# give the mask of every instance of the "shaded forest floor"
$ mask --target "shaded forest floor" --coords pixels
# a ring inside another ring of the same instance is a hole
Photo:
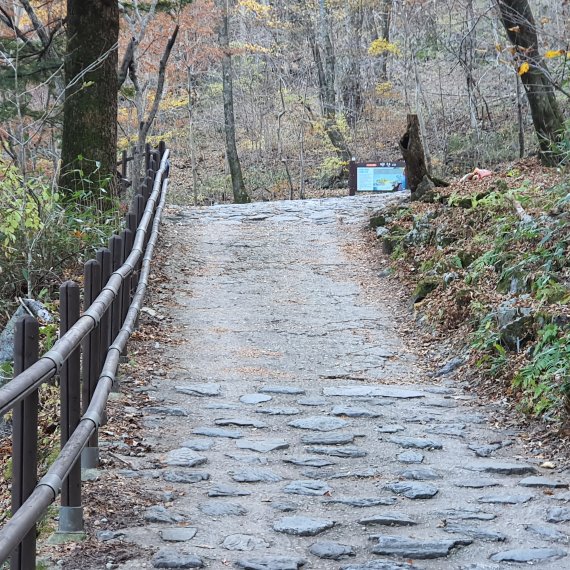
[[[530,448],[548,448],[548,452],[568,463],[570,455],[569,422],[570,398],[570,262],[568,258],[570,239],[570,182],[567,174],[559,169],[544,168],[531,159],[509,165],[482,179],[455,182],[447,189],[437,189],[422,199],[378,214],[370,221],[378,239],[372,246],[386,268],[407,290],[417,320],[449,350],[437,375],[455,374],[469,389],[498,404],[497,421],[525,425]]]

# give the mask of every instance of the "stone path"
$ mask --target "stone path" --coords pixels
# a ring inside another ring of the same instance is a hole
[[[542,569],[568,569],[570,518],[568,478],[562,480],[522,455],[514,434],[497,431],[449,376],[430,381],[398,333],[385,283],[364,262],[346,255],[372,209],[394,197],[367,196],[352,198],[185,209],[166,217],[164,241],[171,254],[167,271],[172,279],[155,299],[154,309],[175,318],[179,343],[160,348],[167,372],[159,370],[148,388],[154,402],[145,412],[146,439],[155,450],[133,471],[122,471],[122,477],[142,477],[150,492],[162,492],[162,501],[145,512],[146,526],[99,534],[101,539],[156,546],[156,555],[119,564],[118,568],[228,568],[290,570],[301,568],[357,570],[374,569],[501,569],[517,562],[530,562]]]

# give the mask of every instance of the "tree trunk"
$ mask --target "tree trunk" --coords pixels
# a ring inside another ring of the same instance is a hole
[[[237,150],[235,131],[235,119],[233,103],[233,91],[232,68],[231,53],[229,43],[229,27],[228,0],[218,0],[217,4],[221,12],[222,18],[218,36],[219,38],[219,44],[223,52],[222,62],[223,94],[226,146],[226,153],[231,176],[234,201],[236,203],[247,203],[251,201],[249,196],[246,191],[240,162]]]
[[[541,162],[546,165],[556,165],[560,159],[556,151],[556,145],[561,141],[564,131],[564,118],[560,110],[546,64],[540,55],[538,46],[537,27],[528,0],[498,0],[502,21],[509,39],[517,50],[517,56],[521,64],[525,63],[529,65],[529,70],[521,74],[521,79],[526,92],[536,133],[539,141]]]
[[[91,191],[100,208],[105,208],[115,190],[117,131],[117,74],[118,58],[117,47],[119,31],[119,10],[117,0],[95,0],[88,2],[80,0],[67,0],[67,53],[65,63],[66,89],[64,108],[64,122],[62,140],[62,162],[60,184],[71,199],[76,192]]]

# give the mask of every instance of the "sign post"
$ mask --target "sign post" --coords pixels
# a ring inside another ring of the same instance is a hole
[[[357,162],[354,158],[349,164],[349,195],[353,196],[358,192],[391,192],[403,190],[407,189],[405,170],[405,162],[401,161],[391,162]]]

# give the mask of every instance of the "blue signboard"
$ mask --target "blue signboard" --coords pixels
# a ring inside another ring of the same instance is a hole
[[[352,195],[356,192],[392,192],[406,189],[405,162],[388,162],[360,163],[352,162],[349,177],[349,187]]]

